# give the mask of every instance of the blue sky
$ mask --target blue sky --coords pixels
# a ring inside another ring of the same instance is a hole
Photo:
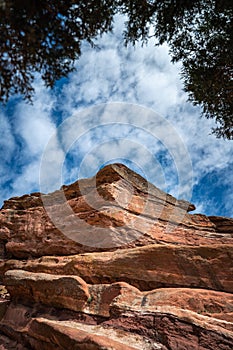
[[[110,162],[120,161],[139,172],[157,186],[177,197],[188,199],[196,205],[196,211],[211,215],[233,216],[233,176],[232,141],[221,140],[210,134],[211,128],[215,126],[214,122],[200,117],[200,109],[186,102],[188,96],[183,92],[179,74],[180,64],[171,64],[167,46],[155,47],[152,39],[147,46],[125,47],[122,38],[123,18],[117,18],[114,33],[105,35],[97,41],[98,49],[93,49],[84,43],[82,56],[76,63],[77,70],[57,83],[52,91],[45,88],[39,76],[35,82],[34,104],[30,105],[15,97],[10,100],[7,106],[1,106],[0,117],[0,205],[10,197],[41,190],[40,176],[42,156],[50,154],[51,159],[43,169],[47,182],[47,190],[54,190],[61,182],[70,183],[80,177],[92,176],[102,166]],[[53,175],[60,172],[59,182]],[[75,123],[67,122],[75,115]],[[49,141],[52,149],[45,148]]]

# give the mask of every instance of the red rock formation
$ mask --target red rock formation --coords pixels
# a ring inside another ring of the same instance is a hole
[[[175,198],[163,192],[124,166],[119,164],[107,166],[99,172],[95,178],[79,181],[51,194],[41,197],[39,193],[35,193],[6,201],[0,213],[0,237],[2,256],[22,258],[35,257],[46,255],[67,255],[85,252],[140,246],[155,243],[172,243],[193,245],[219,243],[232,243],[232,233],[229,227],[223,226],[218,231],[219,224],[215,224],[217,220],[212,221],[204,215],[191,215],[187,212],[195,208],[192,204]],[[61,202],[65,193],[68,203],[68,210]],[[48,216],[48,212],[56,217],[56,226]],[[66,217],[62,216],[63,210],[67,210]],[[43,207],[47,204],[47,210]],[[228,229],[224,232],[223,227]]]
[[[0,350],[19,349],[52,349],[141,349],[186,350],[192,349],[231,350],[233,345],[233,220],[229,218],[209,217],[199,214],[188,214],[195,206],[185,201],[176,199],[160,190],[121,164],[113,164],[104,168],[93,178],[78,181],[51,194],[41,196],[39,192],[7,200],[0,212],[0,276],[2,283],[0,305]]]

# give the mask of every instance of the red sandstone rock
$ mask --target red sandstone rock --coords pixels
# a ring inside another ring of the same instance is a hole
[[[233,340],[232,323],[219,320],[175,307],[164,306],[148,308],[144,310],[137,309],[131,302],[124,306],[119,314],[119,307],[116,314],[108,319],[96,319],[92,318],[86,319],[80,314],[58,313],[55,314],[53,310],[36,307],[32,308],[18,304],[18,305],[11,304],[8,308],[6,313],[0,324],[0,330],[10,336],[28,344],[34,349],[65,349],[69,348],[86,349],[104,349],[121,349],[125,350],[132,349],[161,349],[165,350],[172,349],[176,350],[183,349],[187,350],[192,349],[216,349],[229,350],[233,346]],[[118,306],[122,307],[121,302]]]
[[[233,257],[233,252],[232,245],[192,246],[166,245],[158,245],[154,244],[143,247],[119,250],[112,252],[90,253],[80,254],[67,257],[44,257],[37,259],[24,261],[10,260],[3,262],[0,268],[3,272],[12,269],[22,269],[33,272],[37,272],[50,273],[64,275],[76,275],[84,279],[86,283],[95,284],[103,283],[101,284],[123,281],[128,283],[141,290],[149,290],[164,287],[186,287],[203,288],[224,291],[231,293],[233,292]]]
[[[48,343],[51,347],[55,336],[56,338],[56,345],[61,349],[78,349],[101,350],[122,350],[151,349],[142,337],[130,335],[130,334],[121,330],[107,329],[100,326],[85,325],[72,321],[54,321],[41,318],[37,318],[30,323],[28,335],[39,340],[39,346],[41,340]],[[38,346],[34,348],[39,350],[42,348]]]
[[[220,217],[216,216],[211,216],[209,217],[210,221],[214,223],[216,227],[216,230],[221,233],[232,234],[233,234],[233,218]]]
[[[79,181],[51,194],[42,196],[42,201],[39,193],[13,198],[5,202],[0,214],[0,254],[8,256],[12,255],[19,258],[26,258],[32,256],[55,255],[66,255],[91,251],[96,251],[145,245],[155,243],[195,244],[233,243],[232,232],[228,230],[228,234],[223,234],[222,229],[218,232],[219,225],[215,224],[217,219],[213,222],[203,215],[189,215],[188,211],[194,209],[193,205],[185,201],[178,200],[160,190],[121,164],[113,164],[104,168],[93,178]],[[56,228],[48,216],[48,212],[56,217]],[[61,203],[63,195],[68,200],[67,206]],[[47,211],[43,208],[46,203]]]
[[[185,201],[178,200],[155,187],[123,165],[115,164],[103,168],[95,178],[80,180],[53,193],[42,196],[38,192],[6,201],[0,213],[0,279],[5,284],[0,289],[0,350],[30,350],[105,349],[182,350],[233,350],[233,219],[187,213],[195,206]],[[57,228],[48,215],[55,215]]]
[[[122,293],[115,297],[111,303],[110,308],[110,313],[121,315],[125,312],[132,311],[143,311],[143,313],[150,312],[170,312],[174,314],[180,312],[186,311],[186,314],[194,315],[196,312],[196,318],[201,319],[198,315],[206,317],[205,322],[212,324],[217,324],[221,327],[233,331],[233,294],[202,289],[182,288],[161,288],[149,291],[150,292],[140,292],[137,290],[132,290],[128,288]],[[222,319],[228,322],[221,322]],[[192,313],[187,312],[192,310]]]
[[[8,270],[5,275],[4,282],[14,301],[20,301],[26,303],[36,303],[38,302],[50,307],[64,308],[75,311],[80,311],[92,315],[109,317],[111,313],[115,313],[121,310],[120,314],[127,311],[133,311],[154,312],[162,309],[162,306],[165,310],[173,308],[192,311],[202,315],[216,318],[227,321],[232,321],[233,309],[233,294],[201,289],[181,288],[161,288],[145,292],[141,292],[136,288],[124,282],[120,282],[109,284],[88,285],[80,277],[69,275],[56,275],[41,273],[36,273],[20,270]],[[231,323],[232,330],[233,332],[233,323]]]
[[[13,299],[20,299],[25,302],[27,301],[40,302],[47,305],[57,307],[70,308],[71,310],[78,311],[82,310],[87,301],[90,296],[87,284],[80,278],[76,276],[70,276],[60,275],[60,276],[45,274],[32,273],[20,270],[11,270],[11,271],[6,272],[4,282]]]

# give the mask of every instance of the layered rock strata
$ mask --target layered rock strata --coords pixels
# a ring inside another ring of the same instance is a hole
[[[55,350],[66,349],[129,349],[198,350],[214,349],[231,350],[233,346],[233,219],[189,213],[196,207],[183,200],[178,200],[160,190],[121,164],[112,164],[102,169],[91,179],[80,180],[53,193],[44,196],[38,193],[10,199],[5,202],[0,212],[0,276],[2,285],[0,291],[0,349],[36,349]]]

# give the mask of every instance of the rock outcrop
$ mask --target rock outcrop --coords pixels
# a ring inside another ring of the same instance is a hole
[[[66,349],[119,349],[207,350],[229,350],[233,348],[233,219],[188,213],[196,208],[184,200],[178,200],[160,190],[120,163],[102,168],[96,176],[90,179],[80,180],[53,193],[46,195],[38,193],[10,199],[5,202],[0,212],[0,276],[1,282],[0,297],[0,349],[36,349],[55,350]]]

